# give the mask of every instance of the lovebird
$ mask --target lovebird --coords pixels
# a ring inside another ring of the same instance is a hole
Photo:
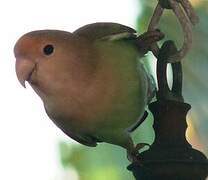
[[[16,74],[20,83],[25,87],[26,80],[42,100],[48,117],[67,135],[76,141],[84,145],[94,147],[100,142],[104,142],[120,146],[126,149],[130,160],[134,158],[138,150],[138,146],[133,143],[130,133],[144,120],[145,108],[154,95],[155,86],[148,73],[144,69],[141,59],[149,50],[151,44],[163,38],[163,34],[158,30],[147,32],[139,36],[134,29],[120,24],[114,23],[96,23],[85,25],[72,33],[58,30],[39,30],[30,32],[22,36],[17,42],[14,48],[14,52],[16,60]]]

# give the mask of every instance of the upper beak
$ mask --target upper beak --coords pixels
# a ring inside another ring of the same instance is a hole
[[[25,81],[29,80],[29,79],[32,74],[32,72],[33,72],[36,65],[35,63],[27,59],[16,59],[16,74],[19,81],[24,88],[26,87],[25,85]]]

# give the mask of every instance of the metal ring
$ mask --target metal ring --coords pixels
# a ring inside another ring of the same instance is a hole
[[[180,23],[182,27],[184,36],[184,42],[182,48],[174,55],[169,58],[168,62],[172,63],[180,61],[183,59],[190,49],[192,44],[192,27],[190,22],[187,16],[185,15],[183,10],[175,0],[169,0],[171,6],[176,16],[177,16]]]
[[[151,19],[148,27],[148,31],[151,31],[157,29],[157,26],[163,13],[164,9],[164,7],[163,9],[159,2],[158,3],[155,9]],[[159,49],[159,47],[157,43],[155,43],[151,45],[151,50],[155,57],[158,57],[160,47]]]
[[[168,0],[169,2],[169,4],[173,10],[177,18],[178,18],[183,30],[184,36],[184,42],[181,49],[174,55],[169,57],[168,62],[173,63],[181,61],[185,56],[190,49],[192,44],[192,27],[190,22],[188,18],[181,7],[180,7],[179,3],[174,0]],[[156,29],[164,10],[164,9],[161,5],[159,0],[149,24],[148,31],[151,31]],[[160,49],[157,43],[153,43],[151,47],[151,51],[152,51],[155,57],[158,57],[159,49]]]
[[[177,51],[176,47],[173,41],[166,41],[162,46],[159,53],[157,63],[157,74],[158,86],[157,99],[171,100],[175,100],[183,102],[182,91],[182,69],[181,62],[173,63],[171,63],[173,75],[173,85],[171,89],[169,88],[167,80],[167,73],[166,75],[167,69],[168,59],[171,55],[176,53]]]
[[[199,21],[199,19],[194,10],[189,0],[178,0],[181,4],[183,6],[183,10],[184,9],[192,24],[192,25],[196,25]]]

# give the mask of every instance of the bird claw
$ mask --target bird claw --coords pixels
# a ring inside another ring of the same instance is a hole
[[[145,146],[150,146],[150,144],[146,143],[138,143],[135,147],[133,151],[127,153],[127,157],[130,162],[140,164],[138,165],[142,165],[142,163],[139,154],[140,156],[139,150],[143,149]]]
[[[138,162],[139,160],[138,155],[139,157],[139,155],[138,151],[137,153],[134,153],[130,152],[132,153],[128,152],[127,154],[127,158],[130,162],[135,163],[133,162]]]
[[[146,54],[150,49],[151,45],[158,41],[159,41],[164,38],[164,34],[158,29],[155,30],[149,31],[148,31],[142,34],[137,37],[137,46],[139,50],[142,54]]]
[[[146,143],[138,143],[135,148],[135,152],[136,150],[137,152],[146,146],[150,147],[150,144]]]

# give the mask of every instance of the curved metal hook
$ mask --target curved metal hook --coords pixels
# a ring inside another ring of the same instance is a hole
[[[157,24],[158,26],[159,22],[164,10],[160,4],[161,3],[158,3],[154,11],[148,27],[148,31],[152,31],[156,29],[157,29]],[[159,47],[157,43],[155,43],[151,45],[151,50],[155,57],[158,57],[160,47],[159,49]]]
[[[185,11],[184,13],[182,8],[179,4],[179,3],[174,0],[165,0],[169,3],[164,6],[163,8],[161,4],[164,2],[164,1],[160,0],[157,5],[149,24],[148,31],[152,31],[152,30],[156,29],[164,10],[164,8],[172,9],[178,18],[183,30],[184,36],[184,42],[182,48],[174,54],[168,58],[168,62],[173,63],[181,61],[182,57],[183,59],[189,50],[190,50],[192,42],[192,29],[191,22],[192,20],[194,24],[195,23],[197,22],[197,16],[193,13],[193,9],[190,10],[191,5],[189,4],[186,6],[181,1],[181,3],[183,6]],[[155,42],[151,47],[151,49],[153,53],[157,58],[158,56],[159,50],[159,46]],[[194,14],[195,15],[194,18],[193,18],[190,16]],[[186,15],[185,13],[186,12],[189,15]],[[190,7],[188,9],[185,7]],[[179,0],[182,1],[184,0]]]

